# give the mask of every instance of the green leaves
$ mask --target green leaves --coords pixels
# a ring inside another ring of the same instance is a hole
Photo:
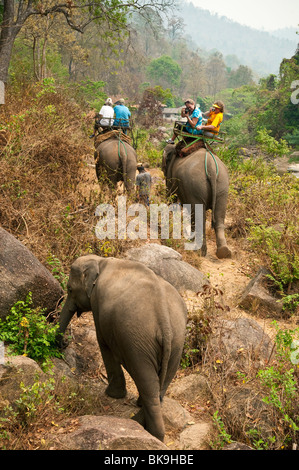
[[[159,58],[152,60],[147,69],[147,73],[150,78],[154,81],[166,88],[170,85],[171,87],[175,87],[179,86],[182,73],[182,70],[178,63],[170,57],[166,55],[164,55]]]
[[[54,325],[48,322],[42,309],[32,309],[32,293],[29,292],[25,301],[18,301],[11,309],[10,313],[5,320],[0,320],[0,340],[8,344],[9,352],[13,355],[23,355],[42,363],[51,357],[61,357],[61,354],[56,345],[56,336],[59,325]]]

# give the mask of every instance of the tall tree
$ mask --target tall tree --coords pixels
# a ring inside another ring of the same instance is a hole
[[[54,0],[3,0],[2,19],[0,34],[0,80],[6,83],[8,76],[8,69],[11,57],[14,42],[18,34],[23,27],[28,18],[34,15],[41,16],[46,16],[50,14],[57,13],[61,14],[65,19],[68,26],[74,30],[83,33],[87,26],[92,22],[100,22],[104,21],[108,24],[111,31],[117,31],[126,28],[128,14],[133,11],[142,11],[149,6],[159,12],[164,12],[174,4],[174,0],[129,0],[125,1],[119,0]]]

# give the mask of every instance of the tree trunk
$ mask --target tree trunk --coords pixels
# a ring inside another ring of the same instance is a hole
[[[14,23],[14,0],[4,0],[4,6],[3,21],[1,26],[0,43],[0,80],[5,83],[7,82],[8,74],[8,70],[12,52],[13,45],[16,37],[20,30],[23,25],[18,22]]]

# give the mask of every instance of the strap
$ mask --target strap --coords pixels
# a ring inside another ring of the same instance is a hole
[[[121,129],[118,136],[118,153],[119,159],[121,158],[120,151],[120,145],[122,144],[124,148],[126,155],[127,157],[127,150],[124,142],[122,141],[121,136]]]
[[[217,161],[214,155],[211,151],[210,149],[207,149],[205,156],[205,167],[206,175],[208,178],[207,163],[207,157],[208,151],[212,157],[214,161],[216,166],[216,170],[217,176],[218,178],[219,173],[219,169]]]

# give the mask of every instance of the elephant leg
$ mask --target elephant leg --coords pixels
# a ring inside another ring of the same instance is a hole
[[[126,364],[130,365],[127,370],[133,379],[139,392],[138,405],[141,405],[141,409],[137,413],[132,419],[138,422],[150,433],[163,442],[165,431],[161,407],[160,392],[160,381],[154,365],[148,365],[148,357],[143,358],[140,354],[134,357],[130,353],[130,360],[126,360]]]
[[[113,398],[124,398],[126,395],[126,384],[124,374],[122,368],[120,364],[114,357],[112,352],[106,345],[101,342],[99,342],[100,349],[106,370],[108,379],[108,386],[106,389],[106,394]]]
[[[224,198],[224,201],[222,199],[222,204],[216,204],[215,214],[214,219],[215,217],[215,223],[214,227],[216,238],[216,243],[217,247],[216,256],[220,259],[231,258],[232,254],[231,251],[227,245],[225,234],[225,226],[224,222],[225,218],[226,198]],[[225,204],[223,206],[223,201]]]
[[[140,396],[141,408],[138,413],[134,415],[132,419],[136,421],[140,424],[151,434],[163,442],[165,433],[165,428],[162,414],[161,403],[159,394],[154,396],[150,396],[147,392],[146,395]]]

